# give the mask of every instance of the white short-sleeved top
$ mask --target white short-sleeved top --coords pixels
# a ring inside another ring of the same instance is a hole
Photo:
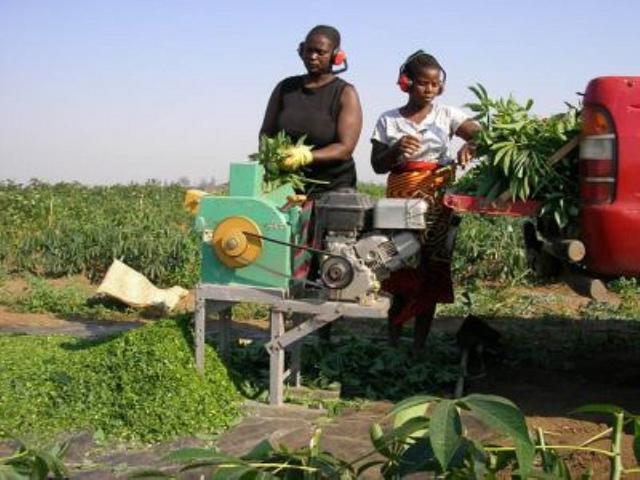
[[[433,104],[433,108],[421,123],[416,123],[402,116],[398,108],[385,112],[379,117],[372,135],[372,139],[387,145],[392,145],[405,135],[411,135],[420,139],[422,147],[416,154],[408,158],[407,160],[436,162],[445,165],[454,161],[448,155],[449,142],[461,124],[471,117],[459,108],[443,105]]]

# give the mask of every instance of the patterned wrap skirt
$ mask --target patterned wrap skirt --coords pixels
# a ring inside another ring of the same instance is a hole
[[[447,251],[446,240],[449,231],[452,211],[442,203],[445,189],[455,178],[455,164],[444,168],[433,162],[409,162],[405,163],[400,170],[393,170],[388,177],[386,196],[396,198],[421,198],[427,201],[429,206],[426,219],[427,227],[424,233],[420,265],[416,268],[405,268],[392,273],[391,277],[383,282],[382,287],[387,292],[401,297],[403,306],[391,321],[395,325],[401,324],[425,312],[435,303],[452,303],[454,299],[451,270],[450,252]]]

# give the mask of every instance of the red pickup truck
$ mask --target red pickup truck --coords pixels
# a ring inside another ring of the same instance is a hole
[[[640,77],[600,77],[589,82],[584,96],[583,123],[580,145],[580,190],[581,196],[580,239],[585,246],[586,254],[584,261],[588,271],[604,275],[640,275]]]

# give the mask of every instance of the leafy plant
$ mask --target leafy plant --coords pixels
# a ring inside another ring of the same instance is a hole
[[[180,285],[188,288],[197,282],[200,266],[200,241],[190,230],[192,219],[183,209],[184,186],[176,185],[163,186],[158,184],[94,187],[64,183],[51,185],[38,182],[22,185],[5,182],[0,185],[0,238],[0,263],[4,274],[28,272],[37,276],[57,277],[82,273],[93,281],[100,281],[114,258],[118,258],[142,273],[159,286]],[[524,277],[527,271],[525,258],[519,244],[521,235],[518,220],[502,219],[489,219],[467,216],[460,230],[454,261],[455,272],[462,281],[470,277],[511,280]],[[384,195],[384,186],[360,183],[359,190],[376,197]],[[496,255],[502,255],[497,263]]]
[[[241,479],[264,480],[281,478],[294,480],[301,479],[349,479],[356,478],[356,470],[353,465],[319,448],[321,429],[316,429],[307,447],[292,451],[283,446],[275,448],[266,440],[259,443],[248,453],[241,457],[233,457],[213,449],[188,448],[172,452],[163,459],[166,462],[184,465],[180,472],[211,467],[215,470],[210,478],[214,480]],[[161,470],[145,469],[130,473],[129,478],[177,478]]]
[[[337,339],[329,345],[321,343],[303,345],[302,360],[302,378],[305,385],[314,388],[332,388],[338,383],[341,387],[341,395],[345,398],[389,399],[396,400],[419,391],[440,391],[454,383],[459,375],[458,350],[452,337],[435,333],[430,338],[424,356],[417,363],[406,345],[399,348],[390,347],[384,342],[352,336]],[[259,397],[268,387],[268,358],[261,345],[256,343],[232,349],[232,370],[245,396]]]
[[[452,261],[453,272],[457,283],[465,283],[470,281],[487,280],[516,283],[526,280],[531,272],[527,264],[526,255],[523,248],[522,228],[523,220],[516,218],[494,217],[485,217],[474,215],[465,215],[463,221],[460,226]]]
[[[570,480],[574,478],[587,479],[592,477],[588,471],[573,477],[565,461],[566,452],[583,451],[606,456],[611,460],[610,479],[619,480],[622,475],[640,472],[638,467],[624,468],[622,460],[621,439],[625,425],[634,424],[634,451],[636,464],[640,461],[640,418],[613,405],[589,405],[579,409],[579,413],[604,413],[613,415],[613,426],[579,445],[548,445],[541,429],[537,430],[535,439],[531,438],[522,412],[508,399],[491,395],[473,394],[456,400],[423,395],[409,398],[397,404],[389,414],[394,423],[386,429],[374,422],[370,427],[372,450],[350,461],[320,450],[320,430],[315,431],[307,447],[292,451],[283,446],[275,448],[267,441],[262,441],[248,454],[239,458],[227,455],[215,449],[184,449],[169,454],[163,461],[173,464],[183,465],[181,472],[197,469],[211,469],[213,479],[354,479],[374,471],[386,479],[400,479],[412,474],[430,473],[440,478],[456,480],[511,478],[517,479],[531,478]],[[473,416],[494,432],[502,443],[481,441],[468,435],[464,424]],[[130,478],[177,478],[163,470],[148,470],[131,473]],[[609,435],[613,436],[611,450],[589,447],[590,444]]]
[[[142,185],[122,185],[89,187],[74,183],[48,184],[35,181],[25,185],[8,182],[0,184],[0,235],[4,239],[0,244],[0,261],[7,273],[28,272],[37,275],[57,277],[82,273],[93,281],[100,281],[114,258],[120,259],[160,286],[182,285],[191,286],[197,281],[200,263],[200,242],[190,229],[192,219],[182,206],[185,189],[179,185],[163,185],[152,182]]]
[[[535,448],[529,436],[523,414],[512,402],[499,396],[473,394],[456,400],[442,399],[430,396],[419,396],[410,398],[397,404],[391,412],[395,418],[394,427],[387,435],[381,434],[381,428],[374,425],[371,430],[372,441],[378,451],[387,459],[381,466],[386,478],[397,478],[412,473],[426,471],[452,474],[447,478],[485,478],[486,473],[494,473],[507,467],[519,469],[519,473],[526,478],[532,467]],[[478,441],[464,435],[461,411],[466,412],[511,441],[514,446],[503,452],[493,452]],[[422,450],[421,455],[417,454],[416,450]]]
[[[295,144],[291,139],[284,131],[281,131],[273,137],[269,137],[265,135],[261,136],[258,152],[250,155],[250,159],[259,163],[264,167],[264,190],[268,192],[286,184],[290,184],[295,190],[303,190],[306,183],[320,183],[312,179],[306,177],[298,172],[293,172],[282,168],[282,164],[285,157],[285,151],[292,147],[298,147],[303,145],[307,135],[301,136]]]
[[[45,449],[35,449],[27,446],[19,440],[12,440],[17,446],[17,450],[11,455],[0,459],[0,479],[5,480],[45,480],[49,478],[62,479],[68,478],[68,470],[63,461],[63,457],[67,446],[66,444],[58,445]]]
[[[358,192],[363,193],[369,195],[374,198],[384,198],[386,191],[386,187],[383,185],[372,183],[359,183],[357,187]]]
[[[58,289],[48,284],[44,279],[33,276],[28,276],[29,293],[18,299],[17,304],[22,311],[36,313],[48,312],[56,314],[77,314],[87,312],[89,309],[87,302],[88,295],[77,286],[73,285]]]
[[[457,187],[466,192],[494,199],[507,190],[513,200],[541,199],[544,203],[542,214],[551,216],[562,229],[578,214],[577,159],[568,157],[551,167],[548,163],[549,157],[578,133],[580,126],[576,108],[568,104],[569,111],[546,118],[535,117],[530,112],[534,102],[530,99],[522,106],[512,97],[491,99],[483,85],[470,86],[478,101],[467,105],[475,114],[483,129],[476,134],[477,153],[482,160],[470,177]]]

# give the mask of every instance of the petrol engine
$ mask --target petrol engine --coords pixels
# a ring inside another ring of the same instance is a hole
[[[380,199],[373,201],[368,195],[349,191],[325,193],[315,204],[315,245],[321,245],[323,252],[320,256],[317,277],[322,285],[329,290],[329,298],[333,300],[345,300],[366,303],[376,296],[380,288],[380,282],[389,277],[391,273],[405,267],[416,267],[420,261],[421,239],[426,227],[427,201],[420,199]]]

